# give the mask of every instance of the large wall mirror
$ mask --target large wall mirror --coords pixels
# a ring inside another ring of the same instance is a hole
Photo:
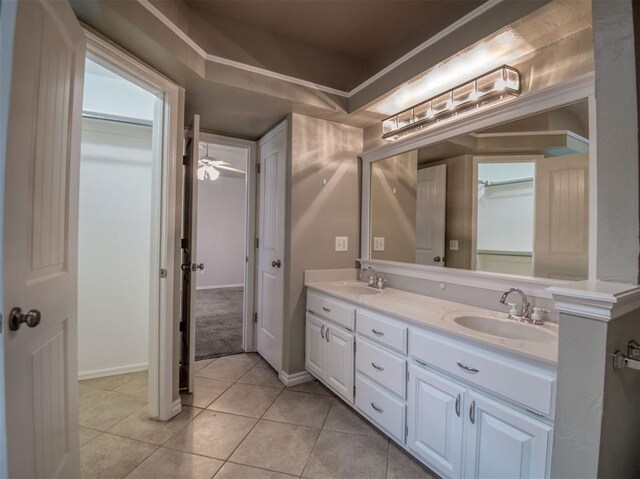
[[[372,259],[565,280],[579,280],[588,278],[589,184],[588,176],[589,154],[588,100],[584,100],[486,129],[460,136],[371,163],[369,252]]]

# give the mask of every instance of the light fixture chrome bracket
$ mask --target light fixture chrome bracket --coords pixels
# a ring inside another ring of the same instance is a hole
[[[640,370],[640,347],[640,343],[634,340],[630,340],[627,344],[627,352],[625,355],[622,351],[618,350],[612,355],[613,363],[613,368],[614,370],[627,368],[630,369]]]

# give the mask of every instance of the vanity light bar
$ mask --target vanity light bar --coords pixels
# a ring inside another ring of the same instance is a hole
[[[520,73],[513,67],[504,65],[450,90],[427,100],[384,120],[382,124],[383,133],[382,138],[388,140],[395,140],[410,133],[414,133],[444,120],[449,120],[459,116],[502,101],[508,98],[518,96],[521,90]]]

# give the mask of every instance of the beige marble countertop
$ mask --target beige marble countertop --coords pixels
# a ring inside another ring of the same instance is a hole
[[[367,288],[365,283],[349,280],[334,281],[306,280],[305,286],[369,309],[384,313],[415,324],[428,327],[529,358],[553,365],[557,364],[558,332],[558,324],[548,322],[541,326],[527,325],[523,326],[542,329],[555,336],[555,341],[534,341],[505,338],[482,333],[462,326],[452,319],[460,313],[497,316],[508,321],[514,321],[505,314],[459,303],[448,301],[391,288],[386,288],[377,294],[359,294],[352,288],[344,288],[349,285],[358,285]]]

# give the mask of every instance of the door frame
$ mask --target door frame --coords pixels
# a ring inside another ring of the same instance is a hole
[[[151,291],[155,291],[150,301],[149,342],[149,413],[151,417],[166,421],[181,411],[180,399],[174,402],[174,347],[174,306],[175,270],[180,261],[176,258],[175,237],[176,220],[175,207],[178,190],[177,185],[182,145],[178,140],[179,132],[179,99],[183,89],[103,37],[85,27],[87,42],[87,52],[86,57],[103,65],[136,84],[162,97],[162,108],[156,108],[154,124],[162,124],[162,130],[154,128],[154,151],[160,151],[161,159],[154,158],[154,164],[161,167],[154,172],[154,197],[156,201],[152,201],[152,230],[157,233],[151,247],[155,261],[151,260]],[[167,272],[161,280],[161,269]]]
[[[247,352],[256,352],[254,313],[255,315],[255,280],[256,250],[255,243],[256,239],[257,182],[257,142],[253,141],[225,136],[201,131],[199,140],[212,144],[237,148],[244,150],[246,155],[245,206],[245,232],[244,253],[245,257],[244,280],[243,313],[243,332],[242,347]]]
[[[476,271],[477,265],[477,237],[478,179],[478,165],[481,163],[534,163],[545,155],[472,155],[472,181],[471,230],[471,270]],[[534,193],[534,219],[535,217],[535,191]],[[534,225],[533,236],[535,236],[535,223]]]

